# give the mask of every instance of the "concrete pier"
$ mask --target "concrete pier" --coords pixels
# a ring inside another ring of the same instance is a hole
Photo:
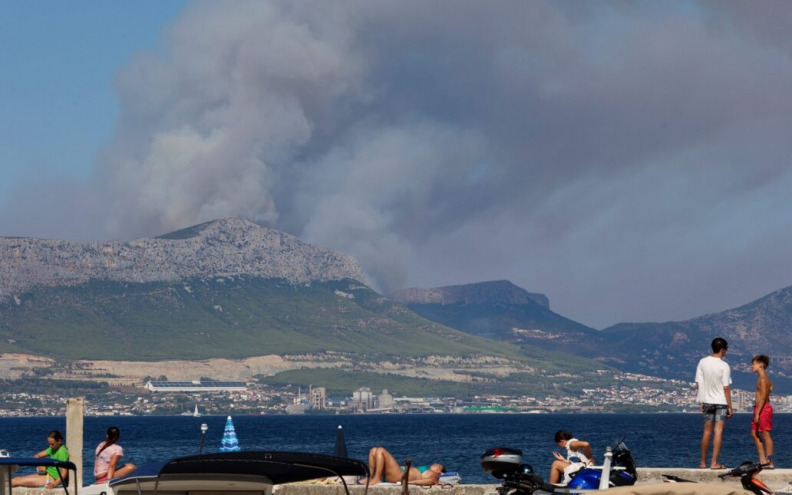
[[[729,488],[738,493],[742,490],[739,478],[730,477],[722,481],[716,476],[726,472],[726,470],[692,469],[684,468],[638,468],[638,485],[661,484],[665,481],[661,475],[666,474],[689,480],[701,484],[715,485]],[[453,486],[436,486],[429,488],[411,486],[410,491],[418,493],[433,492],[454,495],[492,495],[496,493],[497,484],[462,484]],[[278,495],[344,495],[343,486],[337,485],[308,484],[295,484],[283,485],[276,488]],[[757,477],[775,491],[782,490],[788,493],[792,493],[790,485],[792,481],[792,469],[763,470]],[[400,495],[402,487],[391,485],[376,485],[369,488],[369,493],[373,495]],[[364,486],[351,486],[351,494],[356,495],[362,495]],[[684,483],[693,489],[694,483]],[[664,483],[668,485],[683,483]]]
[[[638,468],[638,485],[663,484],[662,474],[667,474],[694,481],[699,484],[703,484],[710,488],[719,487],[723,489],[720,493],[744,494],[738,478],[728,478],[723,482],[716,476],[727,471],[723,470],[715,471],[707,469],[669,468]],[[415,494],[431,493],[438,495],[495,495],[498,484],[462,484],[453,486],[439,486],[427,487],[411,486],[410,491]],[[345,495],[343,486],[339,484],[292,483],[275,487],[276,495]],[[772,489],[784,493],[791,493],[792,469],[777,469],[763,471],[757,476]],[[674,494],[688,493],[693,494],[706,491],[704,486],[690,483],[665,483],[665,493]],[[397,485],[376,485],[369,488],[369,495],[402,495],[401,487]],[[62,489],[44,490],[33,488],[16,488],[13,495],[59,495],[64,493]],[[355,495],[363,495],[365,486],[350,486],[350,494]],[[616,495],[630,492],[620,488],[610,490]]]
[[[662,475],[664,474],[676,476],[680,478],[686,479],[700,483],[724,484],[740,486],[740,482],[739,478],[730,477],[723,481],[718,478],[719,474],[725,473],[729,470],[692,469],[686,468],[638,468],[638,480],[640,484],[659,483],[663,481]],[[788,486],[792,480],[792,469],[776,469],[772,470],[764,470],[755,477],[760,479],[771,488],[775,490],[782,489]]]

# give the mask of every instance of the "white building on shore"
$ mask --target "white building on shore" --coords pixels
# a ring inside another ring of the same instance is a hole
[[[247,384],[243,382],[215,381],[209,381],[205,382],[197,381],[159,381],[151,380],[146,383],[144,387],[152,392],[207,392],[230,391],[247,391]]]

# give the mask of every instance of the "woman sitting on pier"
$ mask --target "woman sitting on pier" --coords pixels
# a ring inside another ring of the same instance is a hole
[[[120,437],[120,429],[112,425],[106,432],[106,440],[97,446],[96,451],[94,470],[95,482],[97,484],[107,483],[111,479],[124,477],[136,470],[136,466],[130,462],[121,467],[117,464],[123,456],[123,448],[117,443]]]

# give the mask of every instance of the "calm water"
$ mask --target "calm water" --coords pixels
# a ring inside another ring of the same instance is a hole
[[[552,438],[556,430],[565,429],[590,442],[600,463],[606,446],[622,436],[641,467],[697,467],[702,422],[699,414],[619,414],[531,415],[507,414],[439,415],[422,415],[259,416],[239,416],[232,418],[242,450],[288,450],[333,454],[337,427],[343,425],[349,457],[366,460],[369,448],[376,445],[386,446],[400,461],[411,457],[418,465],[441,461],[448,469],[460,472],[464,483],[494,483],[495,479],[480,469],[479,455],[489,447],[504,446],[523,449],[523,461],[530,463],[540,475],[547,476],[555,447]],[[178,456],[197,454],[200,443],[200,423],[206,423],[209,427],[203,451],[216,451],[220,446],[226,416],[200,417],[90,417],[85,419],[85,462],[86,484],[90,481],[94,447],[101,441],[108,426],[119,426],[127,459],[139,465]],[[9,450],[13,456],[26,457],[46,448],[46,434],[53,429],[61,429],[65,434],[65,418],[0,418],[0,447]],[[756,458],[755,448],[749,435],[750,415],[741,413],[727,422],[720,460],[729,467]],[[775,461],[782,467],[792,467],[792,456],[785,453],[792,442],[792,414],[777,414],[774,421]]]

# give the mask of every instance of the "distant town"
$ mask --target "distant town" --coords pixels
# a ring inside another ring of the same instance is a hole
[[[248,382],[204,381],[186,381],[149,380],[138,386],[103,388],[85,393],[86,416],[174,415],[277,414],[383,414],[406,413],[596,413],[631,412],[698,412],[694,383],[670,380],[663,389],[650,384],[645,387],[630,387],[584,388],[579,396],[562,395],[509,397],[497,395],[481,395],[465,398],[443,397],[405,397],[384,389],[376,392],[365,386],[349,392],[349,397],[329,397],[323,386],[300,387],[296,386],[274,387]],[[2,391],[0,395],[0,416],[64,416],[66,398],[63,393]],[[751,412],[754,396],[753,391],[733,390],[735,412]],[[792,396],[773,396],[777,412],[792,412]],[[656,378],[625,374],[626,379],[656,383]]]

